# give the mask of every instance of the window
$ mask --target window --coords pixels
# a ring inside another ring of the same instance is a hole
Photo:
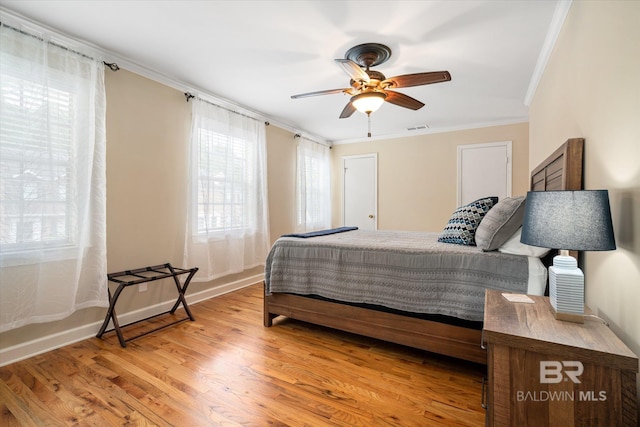
[[[298,232],[311,231],[331,227],[330,180],[330,164],[329,147],[303,138],[298,138],[297,149],[296,209],[296,217],[297,221],[296,228]]]
[[[20,77],[18,68],[2,67],[1,80],[2,119],[0,123],[0,180],[2,184],[0,195],[1,214],[0,219],[0,250],[4,253],[46,248],[53,249],[77,244],[78,216],[74,209],[77,204],[67,196],[76,193],[74,184],[77,178],[73,164],[75,157],[73,127],[73,114],[75,95],[72,91],[76,75],[55,71],[55,78],[50,81],[48,86]]]
[[[192,123],[190,149],[189,188],[190,199],[187,217],[184,265],[196,265],[200,268],[193,281],[207,281],[229,274],[236,273],[264,264],[269,248],[269,240],[267,218],[265,124],[259,121],[228,110],[196,97],[192,101]]]
[[[0,28],[0,332],[16,328],[27,324],[59,320],[82,308],[94,306],[108,307],[106,272],[106,144],[105,127],[106,107],[104,83],[104,66],[102,62],[48,41],[52,36],[31,35],[3,23]]]
[[[227,136],[210,130],[199,128],[198,133],[198,148],[197,209],[196,234],[207,234],[212,232],[228,230],[240,230],[250,228],[251,222],[245,205],[247,201],[246,190],[254,188],[256,184],[255,174],[249,168],[250,145],[244,140]]]

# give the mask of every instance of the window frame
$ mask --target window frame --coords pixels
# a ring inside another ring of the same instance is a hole
[[[17,68],[2,67],[2,90],[3,124],[1,124],[0,161],[4,174],[8,174],[7,169],[15,169],[14,178],[6,176],[2,179],[2,231],[0,239],[0,252],[8,256],[18,256],[36,251],[43,251],[53,254],[57,253],[63,258],[74,257],[68,254],[78,247],[79,219],[78,204],[73,200],[78,191],[76,158],[78,142],[73,135],[73,106],[79,95],[74,89],[80,76],[48,67],[46,71],[57,75],[44,86],[17,72]],[[51,135],[32,133],[24,142],[20,140],[19,132],[25,128],[19,125],[19,120],[29,120],[28,109],[39,109],[25,104],[29,101],[54,112],[47,117],[49,124],[52,119],[61,118],[55,125],[60,132],[56,132],[53,141]],[[62,206],[62,212],[54,208],[51,215],[42,212],[31,216],[33,229],[40,223],[40,239],[26,238],[25,224],[29,223],[24,208],[29,202],[38,201],[44,206]],[[50,175],[44,178],[23,165],[23,153],[30,150],[40,150],[46,154],[38,165],[45,165],[40,175]],[[30,185],[37,187],[39,192],[48,195],[55,193],[57,197],[42,201],[38,196],[34,198],[25,197],[25,189]],[[5,191],[13,182],[15,201],[8,200],[4,197]],[[42,229],[57,228],[62,224],[63,232],[42,236]],[[49,186],[55,187],[55,179],[67,176],[63,184],[47,191],[40,192],[41,188]],[[9,104],[14,105],[13,122],[8,123]],[[53,224],[48,220],[53,216],[62,216],[62,223]],[[18,204],[15,214],[8,213],[7,204]],[[34,63],[16,58],[17,62],[24,61],[26,66],[33,67]],[[8,232],[14,241],[5,241]],[[11,217],[16,218],[15,223],[6,221]],[[64,171],[55,173],[55,169]],[[26,141],[31,141],[25,148]]]
[[[254,228],[250,216],[246,211],[251,208],[247,204],[246,188],[247,184],[252,188],[257,185],[256,178],[252,172],[249,176],[249,181],[245,180],[247,173],[252,171],[249,158],[250,142],[243,139],[211,130],[200,126],[198,130],[198,147],[195,159],[196,164],[197,176],[191,177],[194,181],[193,192],[190,202],[193,208],[192,226],[191,233],[194,237],[202,238],[211,237],[221,237],[230,232],[247,232]],[[221,145],[220,152],[232,151],[236,153],[240,151],[242,155],[232,155],[232,174],[239,170],[239,174],[242,178],[238,185],[235,179],[232,184],[231,193],[228,193],[228,185],[227,176],[221,177],[216,174],[203,176],[201,163],[203,151],[211,157],[217,156],[214,145]],[[207,192],[214,201],[208,202],[201,200],[204,193],[202,189],[202,181],[207,181],[214,186],[223,187],[219,191],[224,200],[216,201],[216,189]],[[222,207],[223,212],[221,225],[208,229],[205,224],[207,215],[215,223],[215,213],[216,207]],[[229,204],[240,209],[239,221],[227,222],[228,217],[225,211]],[[211,206],[211,215],[201,214],[201,206]],[[208,140],[203,141],[204,133],[211,134]],[[206,143],[212,145],[207,151],[202,145]],[[239,201],[228,200],[229,198],[239,200]]]

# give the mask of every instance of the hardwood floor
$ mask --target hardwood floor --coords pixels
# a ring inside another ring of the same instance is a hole
[[[262,285],[256,285],[190,306],[196,321],[181,323],[130,342],[123,350],[111,331],[101,339],[93,338],[0,368],[0,426],[71,425],[258,426],[484,426],[485,413],[481,406],[481,380],[487,369],[482,366],[279,317],[270,329],[262,326]],[[125,329],[125,336],[132,336],[147,324]]]

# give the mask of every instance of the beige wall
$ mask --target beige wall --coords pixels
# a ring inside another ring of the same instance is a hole
[[[441,231],[457,206],[457,146],[467,144],[512,141],[513,170],[512,191],[513,196],[526,194],[529,185],[528,170],[528,123],[516,124],[376,141],[337,145],[332,148],[332,186],[333,222],[335,226],[342,225],[342,157],[361,154],[378,153],[378,228],[390,230]]]
[[[190,123],[190,106],[181,92],[126,71],[114,73],[107,71],[107,231],[108,271],[114,271],[168,262],[181,266],[184,234],[180,227],[185,222],[186,190],[186,156]]]
[[[584,173],[586,189],[609,189],[611,206],[618,249],[612,252],[587,252],[585,258],[586,303],[601,316],[607,319],[616,333],[636,354],[640,356],[640,24],[640,1],[574,1],[537,90],[530,109],[530,168],[549,154],[566,139],[573,137],[585,137],[585,152]]]
[[[106,70],[107,112],[107,254],[108,270],[112,272],[169,262],[176,266],[182,266],[186,196],[186,152],[190,131],[191,109],[182,92],[125,70],[114,72]],[[270,125],[267,132],[268,182],[271,202],[269,208],[272,238],[292,231],[294,195],[293,176],[295,165],[295,145],[292,133]],[[58,333],[63,333],[102,321],[106,312],[104,308],[93,308],[79,311],[60,321],[43,324],[33,324],[0,334],[1,348],[16,346]],[[135,287],[126,288],[118,302],[118,313],[120,317],[135,310],[175,299],[175,290],[169,285],[150,285],[147,292],[139,293]],[[262,274],[263,268],[259,267],[243,273],[204,283],[191,283],[189,294],[211,290],[236,281]]]
[[[272,243],[283,234],[295,232],[295,185],[296,163],[296,144],[292,133],[270,125],[267,129],[268,148],[267,153],[269,216],[270,239]]]

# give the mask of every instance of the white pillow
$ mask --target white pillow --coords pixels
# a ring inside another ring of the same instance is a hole
[[[521,255],[540,258],[546,255],[551,249],[528,245],[524,244],[520,242],[521,237],[521,233],[522,227],[520,227],[503,245],[498,248],[499,252],[510,254]]]

